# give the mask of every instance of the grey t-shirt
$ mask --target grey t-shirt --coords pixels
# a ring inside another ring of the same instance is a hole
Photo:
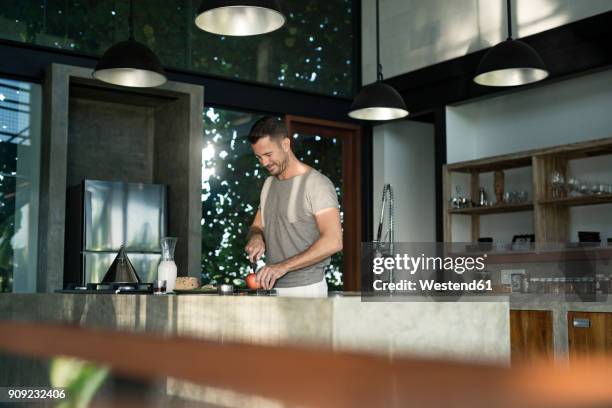
[[[308,249],[320,236],[314,215],[323,209],[339,207],[336,191],[331,181],[318,171],[312,169],[305,173],[286,180],[280,180],[273,176],[268,177],[262,189],[260,200],[260,207],[264,229],[267,263],[273,264],[281,262]],[[323,280],[325,267],[330,263],[329,257],[313,265],[297,270],[289,272],[275,283],[276,287],[293,287],[313,284]]]

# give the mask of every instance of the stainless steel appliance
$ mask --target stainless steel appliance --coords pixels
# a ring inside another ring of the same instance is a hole
[[[166,186],[153,184],[129,183],[92,180],[84,180],[81,186],[70,190],[68,196],[64,286],[83,285],[90,283],[100,283],[121,247],[125,244],[125,250],[136,271],[143,282],[153,282],[156,278],[157,267],[161,257],[159,242],[166,234]]]

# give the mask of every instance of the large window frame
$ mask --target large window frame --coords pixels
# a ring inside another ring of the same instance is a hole
[[[11,113],[11,118],[3,114],[3,119],[14,119],[12,123],[2,121],[2,143],[14,147],[14,155],[8,155],[8,160],[14,159],[15,165],[11,173],[3,168],[0,176],[5,184],[7,177],[14,180],[14,190],[2,197],[2,205],[13,200],[13,209],[10,215],[2,219],[1,243],[2,260],[3,266],[10,265],[11,271],[2,277],[9,281],[0,283],[0,292],[27,293],[36,292],[38,283],[38,263],[39,208],[41,179],[40,174],[41,147],[42,139],[41,131],[42,119],[42,86],[36,81],[15,78],[0,74],[1,88],[13,90],[11,95],[0,92],[2,105],[0,109]],[[13,150],[7,147],[2,153]]]

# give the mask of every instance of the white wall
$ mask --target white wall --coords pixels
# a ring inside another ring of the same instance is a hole
[[[523,90],[466,104],[447,107],[447,161],[450,163],[582,141],[612,137],[612,69],[531,89]],[[570,241],[578,241],[577,231],[601,231],[603,240],[612,236],[612,205],[604,205],[570,208]],[[481,217],[481,236],[493,236],[497,240],[506,240],[516,233],[533,233],[530,214],[519,213]],[[569,174],[584,180],[612,183],[612,155],[600,157],[570,161]],[[506,190],[524,189],[529,177],[525,174],[507,172]],[[453,235],[459,237],[465,236],[467,225],[459,219],[453,226]],[[485,188],[491,183],[484,177]]]
[[[506,13],[505,0],[380,0],[381,38],[381,60],[385,77],[392,77],[443,61],[462,56],[468,53],[492,46],[506,38]],[[514,38],[523,37],[608,11],[612,9],[612,0],[512,0]],[[364,84],[375,81],[375,0],[362,0],[362,63]]]
[[[401,121],[374,127],[373,145],[374,229],[376,234],[380,215],[382,190],[385,183],[390,183],[394,191],[395,213],[395,242],[435,242],[436,221],[435,206],[435,184],[434,135],[433,125],[424,123],[409,121]]]
[[[447,159],[449,163],[514,152],[612,136],[612,69],[602,72],[537,87],[458,106],[447,106]]]

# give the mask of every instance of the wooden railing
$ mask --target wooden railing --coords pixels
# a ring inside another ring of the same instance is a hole
[[[376,356],[300,347],[218,343],[195,339],[88,329],[68,326],[0,321],[0,351],[33,357],[46,358],[58,356],[71,356],[109,366],[115,373],[148,380],[170,377],[278,400],[288,406],[313,407],[488,407],[571,407],[612,406],[612,358],[606,357],[573,362],[571,368],[551,365],[547,362],[533,363],[528,366],[513,368],[476,364],[418,359],[388,359]]]

